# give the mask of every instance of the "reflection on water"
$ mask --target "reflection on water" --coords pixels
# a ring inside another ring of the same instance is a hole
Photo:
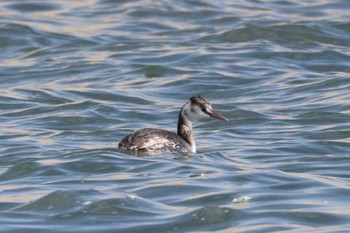
[[[4,232],[53,232],[72,231],[95,232],[193,232],[204,231],[269,232],[283,231],[296,232],[346,232],[349,228],[349,155],[350,148],[349,113],[350,83],[348,1],[342,0],[336,2],[327,0],[307,1],[192,1],[100,1],[13,2],[4,0],[0,4],[0,91],[0,223]],[[157,127],[176,132],[178,111],[190,96],[201,94],[210,100],[218,111],[230,119],[229,123],[208,120],[196,123],[194,132],[199,153],[191,156],[171,153],[156,156],[136,157],[117,149],[118,143],[123,136],[139,128]]]

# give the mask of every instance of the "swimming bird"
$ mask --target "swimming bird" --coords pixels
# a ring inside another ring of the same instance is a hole
[[[226,121],[230,121],[227,118],[213,111],[211,104],[202,96],[192,96],[189,100],[181,109],[179,113],[177,129],[177,134],[166,130],[151,128],[146,128],[138,130],[128,135],[121,140],[118,146],[119,149],[128,150],[135,154],[152,154],[164,152],[173,152],[196,153],[196,146],[192,131],[192,123],[198,120],[206,118],[213,118]]]

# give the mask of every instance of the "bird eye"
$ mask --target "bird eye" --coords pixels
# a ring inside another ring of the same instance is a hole
[[[206,109],[204,108],[201,109],[201,110],[206,113]]]

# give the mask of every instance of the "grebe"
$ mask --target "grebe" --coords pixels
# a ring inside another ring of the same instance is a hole
[[[196,147],[192,132],[192,122],[201,119],[210,117],[221,120],[229,121],[227,118],[213,111],[211,104],[202,96],[193,96],[181,109],[178,120],[177,130],[177,134],[162,129],[146,128],[138,130],[128,135],[121,140],[118,147],[120,149],[129,150],[133,153],[138,154],[156,153],[165,152],[173,152],[196,153]]]

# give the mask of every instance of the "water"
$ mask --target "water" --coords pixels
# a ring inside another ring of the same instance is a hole
[[[350,129],[350,39],[350,2],[346,0],[274,1],[245,0],[237,1],[114,1],[110,0],[74,1],[6,1],[0,2],[0,152],[0,223],[2,232],[210,232],[347,232],[350,227]],[[116,149],[120,138],[136,129],[144,127],[156,127],[175,131],[178,111],[191,95],[204,94],[218,112],[230,119],[229,123],[212,120],[204,120],[195,124],[195,132],[198,154],[190,156],[172,153],[146,157],[136,157]]]

